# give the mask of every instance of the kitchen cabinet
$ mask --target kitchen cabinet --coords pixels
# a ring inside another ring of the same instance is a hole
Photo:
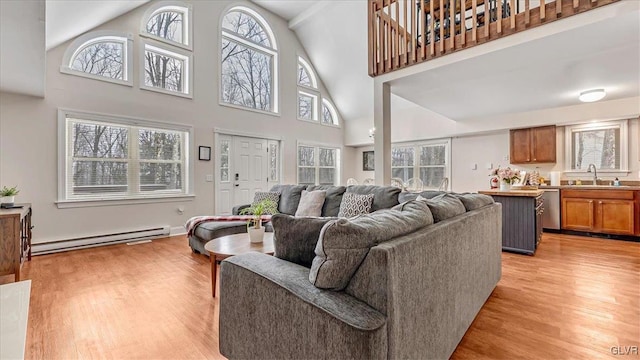
[[[562,202],[562,230],[570,230],[617,235],[640,235],[640,222],[638,214],[640,210],[640,191],[628,190],[562,190],[561,194]]]
[[[542,199],[543,191],[535,190],[509,191],[487,190],[478,192],[494,197],[495,202],[502,203],[502,247],[503,251],[513,252],[530,255],[534,254],[542,237],[543,229],[543,222],[542,218],[544,210],[544,203]]]
[[[510,130],[510,163],[515,164],[556,163],[556,126],[541,127]]]

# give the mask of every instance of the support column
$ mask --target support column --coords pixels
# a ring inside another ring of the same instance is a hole
[[[374,176],[376,185],[389,185],[391,180],[391,123],[390,84],[374,81],[374,125],[376,129],[374,139],[375,174]]]

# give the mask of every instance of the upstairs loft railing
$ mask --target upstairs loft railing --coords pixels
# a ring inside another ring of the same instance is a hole
[[[376,76],[439,57],[547,23],[615,2],[619,0],[383,0],[369,0],[368,19],[369,75]]]

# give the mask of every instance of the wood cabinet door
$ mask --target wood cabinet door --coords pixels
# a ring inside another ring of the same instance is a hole
[[[604,233],[627,235],[634,235],[634,201],[626,200],[598,200],[598,209],[597,207],[599,223],[597,230]]]
[[[510,163],[515,164],[520,164],[527,163],[531,162],[531,134],[530,129],[517,129],[515,130],[510,130]]]
[[[531,162],[542,163],[556,163],[556,126],[547,126],[545,127],[531,128],[531,139],[532,155]]]
[[[594,200],[577,198],[562,198],[562,229],[581,231],[593,231],[594,227],[594,209],[595,205]]]

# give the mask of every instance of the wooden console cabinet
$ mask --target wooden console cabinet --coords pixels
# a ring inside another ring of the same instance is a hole
[[[556,126],[541,127],[520,129],[510,130],[510,164],[516,164],[551,163],[556,163]]]
[[[31,261],[31,244],[32,230],[31,222],[32,210],[30,204],[21,204],[24,208],[8,209],[0,209],[0,276],[5,275],[15,274],[15,282],[20,281],[20,273],[22,264],[26,261]]]
[[[640,220],[638,220],[638,211],[640,211],[640,192],[632,190],[572,190],[562,190],[561,194],[562,202],[562,230],[569,230],[619,235],[640,235]]]

